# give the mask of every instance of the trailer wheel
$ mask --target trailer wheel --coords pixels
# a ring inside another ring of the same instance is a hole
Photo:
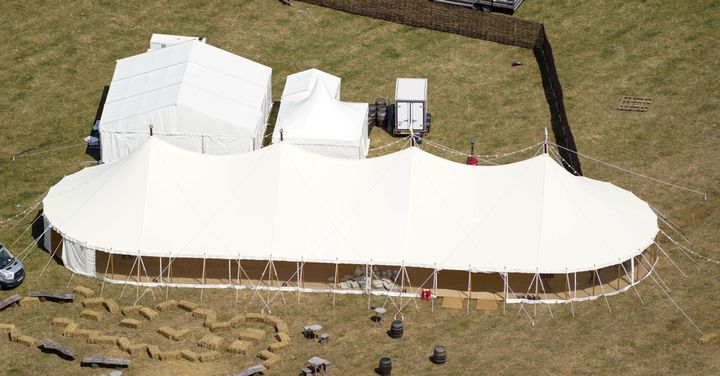
[[[430,133],[431,127],[431,121],[432,117],[430,112],[427,112],[426,115],[426,120],[425,118],[426,124],[426,133]]]
[[[392,104],[387,107],[386,124],[386,128],[389,134],[393,136],[394,136],[394,132],[396,123],[395,108],[395,104]]]

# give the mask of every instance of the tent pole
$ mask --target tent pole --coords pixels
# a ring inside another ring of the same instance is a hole
[[[138,255],[136,260],[137,262],[137,274],[136,293],[136,305],[139,298],[139,294],[140,276],[140,268],[141,270],[140,263],[141,258],[140,253],[138,250]]]
[[[297,282],[296,280],[297,286],[297,304],[299,307],[300,303],[300,298],[301,290],[300,292],[301,284],[301,276],[300,263],[296,261],[296,274]]]
[[[237,282],[235,292],[235,303],[239,302],[238,301],[238,298],[241,280],[240,281],[241,276],[240,257],[240,255],[238,255],[237,264]]]
[[[577,299],[577,272],[574,272],[574,289],[573,298],[576,299]]]
[[[338,266],[337,259],[336,259],[334,275],[334,281],[332,299],[332,304],[333,308],[335,307],[336,299],[335,292],[337,288],[338,270]]]
[[[166,296],[165,300],[167,301],[169,297],[169,286],[172,282],[172,277],[171,273],[172,269],[172,264],[174,260],[171,256],[171,252],[168,258],[168,264],[166,268],[167,270],[168,279],[170,280],[170,283],[166,283]]]
[[[368,310],[370,309],[371,301],[372,279],[372,265],[370,264],[366,264],[366,270],[365,274],[366,282],[366,289],[368,297],[367,302],[368,300]]]
[[[58,244],[53,251],[48,260],[40,275],[41,278],[54,257],[57,251],[62,243],[62,241],[58,243]]]
[[[203,261],[202,274],[201,279],[202,283],[201,287],[200,302],[204,301],[203,300],[204,290],[205,284],[206,260],[206,258],[204,254]]]
[[[618,286],[617,289],[619,291],[621,287],[620,272],[620,264],[618,264],[617,269],[617,281],[618,279],[617,286]]]
[[[232,275],[231,268],[232,268],[230,259],[228,259],[228,285],[231,290],[233,286],[232,283]]]
[[[163,280],[163,272],[162,263],[163,257],[159,257],[159,282],[162,286]]]
[[[107,264],[106,265],[105,273],[104,274],[104,278],[101,287],[100,295],[102,298],[105,283],[108,277],[107,278],[108,269],[110,264],[110,260],[111,260],[109,253],[108,255],[109,255]]]
[[[539,272],[537,272],[534,279],[535,287],[535,298],[539,300],[538,291],[540,277]],[[533,306],[534,308],[534,312],[533,316],[536,317],[537,305],[538,304],[534,304]]]
[[[608,307],[610,313],[613,313],[609,304],[609,299],[608,301],[607,296],[604,290],[603,283],[601,279],[600,278],[598,270],[596,268],[595,272],[600,283],[600,287],[602,291],[603,295],[604,298]]]
[[[269,310],[269,306],[267,306],[269,304],[270,300],[270,291],[272,287],[273,282],[272,275],[273,277],[274,264],[272,258],[270,258],[269,262],[268,279],[267,300],[266,308],[267,307]]]
[[[566,298],[569,302],[571,307],[571,312],[574,319],[575,317],[575,315],[573,302],[574,301],[569,299],[569,293],[571,288],[570,286],[569,275],[566,271],[566,279],[567,291]]]
[[[437,295],[437,274],[438,272],[436,266],[433,270],[433,296],[429,297],[431,298],[431,312],[434,312],[434,304],[435,298]]]
[[[402,307],[403,305],[403,300],[404,286],[405,274],[405,270],[404,261],[400,269],[401,285],[399,297],[399,306]]]
[[[468,270],[468,289],[467,298],[466,311],[466,315],[469,315],[469,311],[471,296],[471,272],[469,268]]]
[[[595,276],[597,272],[596,269],[594,274],[592,274],[591,282],[592,280],[592,296],[595,296],[595,287],[596,281]]]
[[[120,294],[119,299],[122,299],[122,297],[127,286],[129,279],[132,275],[132,273],[137,262],[137,257],[136,259],[133,264],[132,263],[131,269],[128,273],[126,277],[126,279]]]
[[[115,275],[114,270],[114,258],[112,253],[109,253],[111,262],[111,277],[113,280]]]
[[[634,286],[635,282],[635,258],[634,256],[631,260],[631,282]]]
[[[644,302],[641,297],[638,291],[635,286],[635,284],[631,284],[630,286],[632,287],[639,299],[641,303],[641,305],[644,305]],[[624,265],[621,264],[623,268],[625,271],[626,275],[628,274],[627,270]]]
[[[504,279],[503,277],[504,283],[504,291],[503,310],[503,315],[507,314],[506,313],[506,307],[508,296],[509,287],[509,283],[508,280],[509,276],[507,272],[504,272]]]

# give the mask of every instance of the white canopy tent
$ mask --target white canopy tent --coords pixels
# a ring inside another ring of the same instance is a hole
[[[318,81],[323,84],[332,98],[340,100],[341,82],[341,78],[317,69],[313,68],[304,71],[292,74],[287,77],[281,100],[300,100],[308,96],[312,91]]]
[[[270,68],[196,40],[191,40],[174,45],[118,60],[99,124],[102,161],[106,163],[121,159],[140,146],[149,137],[151,126],[153,134],[185,149],[208,154],[232,154],[250,151],[261,147],[269,115],[272,105]]]
[[[656,215],[644,201],[612,184],[570,174],[546,154],[516,163],[489,167],[468,166],[441,159],[415,147],[381,157],[361,161],[330,158],[305,151],[285,142],[255,152],[230,156],[199,155],[170,145],[154,136],[133,154],[118,162],[87,168],[63,179],[51,189],[44,200],[44,212],[50,226],[63,237],[63,259],[70,270],[91,275],[95,269],[93,249],[116,255],[257,260],[399,266],[488,273],[569,273],[600,269],[634,259],[653,243],[658,230]]]
[[[272,139],[272,143],[279,143],[281,139],[313,152],[337,158],[362,159],[367,156],[369,146],[368,131],[368,104],[339,101],[340,79],[317,70],[310,70],[288,77]]]

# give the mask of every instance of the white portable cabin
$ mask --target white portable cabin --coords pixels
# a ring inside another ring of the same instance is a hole
[[[393,131],[393,135],[424,134],[430,131],[427,122],[427,100],[428,80],[425,78],[398,78],[396,82],[396,91],[395,95],[396,105],[395,113],[396,119],[394,123]]]
[[[128,155],[150,137],[151,128],[154,135],[186,149],[206,154],[235,154],[260,149],[262,143],[272,105],[271,88],[271,68],[199,41],[189,41],[118,60],[99,124],[102,162],[106,163],[118,160]]]
[[[148,50],[149,51],[155,50],[173,45],[190,41],[198,41],[202,43],[206,43],[206,38],[204,37],[188,36],[176,35],[153,33],[153,34],[150,41],[150,46]]]

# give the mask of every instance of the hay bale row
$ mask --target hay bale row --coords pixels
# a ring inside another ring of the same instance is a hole
[[[141,316],[148,320],[148,321],[152,321],[158,318],[159,314],[159,313],[152,309],[148,307],[142,307],[139,311],[140,316]]]
[[[126,352],[133,356],[143,354],[148,354],[148,344],[144,343],[139,343],[137,344],[132,344],[127,348]]]
[[[185,329],[177,330],[170,327],[164,326],[158,329],[158,333],[164,337],[176,341],[181,341],[186,339],[190,337],[191,333],[190,329]]]
[[[258,341],[262,340],[265,336],[265,331],[258,329],[251,328],[247,328],[241,332],[239,337],[241,340],[252,341]]]
[[[128,350],[132,344],[128,339],[127,337],[118,337],[117,343],[116,343],[119,349],[123,351],[128,352]]]
[[[36,305],[36,304],[40,303],[40,301],[38,297],[23,297],[18,303],[21,307],[28,306]]]
[[[115,313],[119,311],[119,305],[112,299],[104,299],[103,303],[102,304],[105,309],[110,313]]]
[[[99,334],[100,335],[94,335],[87,338],[87,343],[92,344],[117,344],[118,340],[118,336],[111,336]]]
[[[13,328],[8,332],[8,336],[9,340],[13,342],[17,342],[17,339],[23,335],[20,329],[18,328]]]
[[[199,357],[197,353],[193,351],[189,350],[181,350],[181,355],[182,359],[192,362],[195,362],[199,360]]]
[[[246,355],[248,354],[248,351],[252,345],[252,343],[250,342],[239,340],[235,340],[228,348],[228,352],[235,354],[239,354]]]
[[[268,350],[274,353],[276,353],[280,351],[282,349],[288,346],[289,346],[290,343],[289,342],[281,341],[280,342],[276,342],[271,344],[268,348]]]
[[[62,317],[55,317],[51,322],[52,326],[64,328],[68,326],[69,324],[74,323],[74,321],[70,319]]]
[[[244,315],[239,314],[234,316],[229,320],[229,322],[232,327],[233,328],[237,328],[241,326],[245,323],[246,319]]]
[[[214,351],[208,351],[210,352],[206,352],[198,354],[198,357],[199,361],[204,363],[213,361],[218,360],[221,356],[220,352]]]
[[[102,321],[103,317],[102,313],[96,311],[90,310],[84,310],[80,313],[80,317],[87,320],[94,321]]]
[[[89,288],[82,286],[78,285],[73,289],[73,293],[74,293],[85,298],[91,298],[95,296],[95,294],[93,290]]]
[[[211,332],[221,332],[230,331],[232,328],[230,323],[228,322],[215,322],[209,325],[209,327]]]
[[[270,315],[258,314],[250,313],[245,317],[245,321],[265,324],[274,327],[276,332],[283,332],[288,333],[289,329],[287,323],[278,317]]]
[[[181,351],[164,351],[159,353],[159,355],[158,359],[162,361],[171,360],[178,360],[182,358],[182,354]]]
[[[213,350],[220,348],[224,341],[225,340],[221,337],[216,336],[211,334],[208,334],[201,338],[198,344],[198,346],[206,348]]]
[[[149,345],[147,346],[147,350],[148,356],[152,359],[160,359],[161,353],[162,353],[158,346],[156,345]]]
[[[83,329],[77,328],[71,332],[69,337],[74,338],[80,338],[87,339],[93,336],[97,336],[102,335],[101,331],[97,330]]]
[[[84,309],[85,308],[104,308],[103,305],[106,299],[99,297],[96,298],[89,298],[83,299],[81,303]]]
[[[198,305],[192,302],[185,300],[181,300],[178,304],[178,308],[182,309],[189,312],[194,312],[197,308],[198,310]]]
[[[123,316],[138,315],[140,310],[143,306],[125,306],[127,307],[122,307],[121,312]]]
[[[139,320],[127,318],[125,318],[121,320],[119,326],[133,329],[137,329],[141,326],[141,322]]]
[[[4,333],[8,333],[12,330],[17,328],[16,327],[14,324],[6,323],[0,323],[0,332]]]
[[[71,337],[73,332],[78,328],[78,325],[76,323],[72,322],[73,323],[70,323],[66,326],[65,327],[63,332],[63,336],[67,337]]]
[[[160,303],[156,305],[156,309],[161,312],[163,312],[172,308],[178,307],[178,302],[175,300],[171,299]]]
[[[27,335],[23,335],[18,337],[17,337],[15,341],[14,342],[30,347],[34,348],[38,346],[40,342],[39,340],[33,337]]]
[[[192,311],[192,313],[193,317],[203,319],[207,319],[205,318],[212,317],[217,318],[217,315],[216,311],[210,309],[202,308],[196,308],[196,309]]]
[[[280,362],[282,358],[281,357],[276,355],[268,359],[267,359],[262,363],[265,368],[270,369],[271,369]]]

